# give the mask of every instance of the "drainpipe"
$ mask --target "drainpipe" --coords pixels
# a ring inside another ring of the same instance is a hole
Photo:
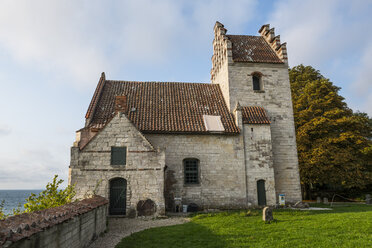
[[[244,127],[242,117],[242,107],[241,107],[239,102],[237,102],[235,107],[234,110],[236,125],[239,127],[240,131],[240,138],[242,139],[243,149],[243,158],[245,178],[245,188],[246,206],[248,206],[248,181],[246,155],[246,146],[244,137],[245,137],[244,131]]]

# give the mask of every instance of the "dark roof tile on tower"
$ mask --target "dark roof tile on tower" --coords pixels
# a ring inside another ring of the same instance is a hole
[[[232,57],[235,62],[248,62],[269,63],[284,63],[277,55],[263,37],[259,36],[241,35],[226,35],[231,40],[232,44]]]

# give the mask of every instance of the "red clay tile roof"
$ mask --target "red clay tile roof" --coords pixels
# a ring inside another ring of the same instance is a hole
[[[89,107],[88,112],[94,110],[91,114],[92,118],[89,127],[102,128],[113,117],[114,113],[115,96],[124,95],[127,97],[128,118],[135,124],[140,131],[147,133],[208,133],[204,126],[203,115],[220,115],[222,123],[225,129],[224,133],[231,134],[239,133],[240,131],[236,125],[233,116],[229,111],[226,105],[221,91],[219,85],[215,84],[189,83],[155,82],[135,82],[106,80],[102,86],[99,82],[98,88],[102,87],[98,101],[95,94]]]
[[[92,99],[87,111],[85,118],[90,118],[94,111],[98,100],[102,91],[104,83],[105,83],[105,74],[106,73],[102,72],[99,82],[95,91]]]
[[[284,63],[277,55],[263,37],[259,36],[239,35],[226,35],[231,40],[232,44],[232,54],[234,62],[250,62],[271,63]]]
[[[250,106],[246,107],[242,107],[242,111],[243,123],[246,124],[270,124],[270,121],[268,117],[264,108],[255,106]]]

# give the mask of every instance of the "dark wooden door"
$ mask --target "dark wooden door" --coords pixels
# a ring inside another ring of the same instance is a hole
[[[261,206],[265,206],[266,204],[266,195],[265,184],[265,180],[258,180],[257,183],[257,189],[258,205]]]
[[[121,178],[115,178],[117,179],[112,179],[110,182],[110,204],[109,211],[110,215],[125,215],[126,213],[126,196],[127,182],[125,179]]]

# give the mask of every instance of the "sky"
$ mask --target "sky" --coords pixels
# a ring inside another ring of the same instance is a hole
[[[223,23],[229,34],[239,34],[258,35],[258,29],[264,24],[269,23],[287,44],[289,63],[291,67],[300,64],[311,65],[341,88],[340,92],[351,109],[372,114],[372,34],[371,30],[372,16],[372,1],[363,0],[297,0],[269,1],[247,0],[198,0],[194,1],[184,0],[105,0],[63,0],[1,0],[0,8],[0,189],[42,189],[57,174],[67,183],[71,146],[75,138],[75,131],[84,126],[84,117],[101,73],[106,72],[106,79],[144,81],[210,82],[213,28],[216,21]]]

